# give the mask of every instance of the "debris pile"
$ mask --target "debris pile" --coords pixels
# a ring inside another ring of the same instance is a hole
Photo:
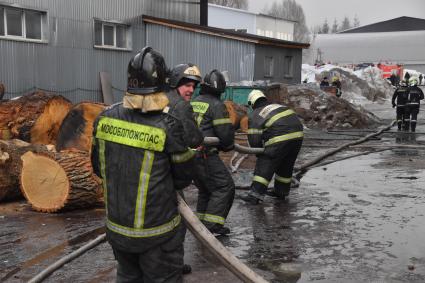
[[[365,128],[373,126],[380,122],[379,118],[377,117],[360,106],[354,105],[344,99],[338,98],[323,91],[317,86],[308,84],[299,86],[281,86],[280,97],[281,102],[287,105],[294,110],[303,121],[305,126],[315,128],[324,128],[328,129],[335,128]]]

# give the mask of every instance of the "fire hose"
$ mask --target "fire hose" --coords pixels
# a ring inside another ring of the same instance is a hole
[[[225,267],[244,282],[255,283],[263,283],[267,281],[257,274],[238,259],[217,240],[206,228],[199,220],[177,192],[178,204],[178,209],[189,229],[198,240],[223,263]],[[96,246],[105,241],[107,235],[103,234],[68,255],[62,258],[50,265],[34,277],[27,282],[31,283],[41,282],[56,270]],[[316,164],[325,158],[347,147],[361,143],[386,131],[396,124],[394,120],[391,124],[374,133],[368,135],[358,140],[345,144],[322,155],[309,162],[302,165],[297,171],[296,175],[300,177],[304,173],[307,168]],[[264,152],[264,148],[252,148],[235,144],[235,150],[242,153],[255,154],[260,154]],[[204,144],[211,145],[217,145],[219,141],[217,137],[208,137],[204,139]]]
[[[178,210],[185,221],[186,225],[195,237],[214,255],[221,261],[226,268],[244,282],[255,283],[264,283],[268,282],[234,256],[221,242],[217,240],[215,236],[204,226],[179,194],[177,192],[178,206]],[[50,265],[28,281],[28,283],[36,283],[41,282],[56,270],[106,240],[106,234],[101,234],[96,238],[73,252],[67,255]]]

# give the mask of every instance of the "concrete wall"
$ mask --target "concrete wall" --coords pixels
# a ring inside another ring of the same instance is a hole
[[[260,35],[279,39],[284,40],[293,41],[294,31],[294,22],[287,21],[266,16],[262,15],[256,15],[256,26],[257,32],[256,30],[257,35]]]

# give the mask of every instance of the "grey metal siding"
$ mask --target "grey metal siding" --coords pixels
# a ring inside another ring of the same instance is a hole
[[[255,67],[254,80],[269,80],[272,82],[277,82],[291,84],[295,84],[300,83],[301,79],[302,51],[301,49],[287,48],[268,46],[260,45],[256,45],[255,52]],[[271,77],[265,77],[264,62],[266,56],[273,57],[273,73]],[[287,76],[284,74],[285,58],[286,56],[292,57],[292,76]]]
[[[146,29],[147,32],[146,39],[147,44],[160,51],[164,56],[169,67],[173,66],[180,63],[190,62],[199,66],[203,75],[211,70],[216,69],[223,71],[228,71],[231,82],[236,82],[244,80],[252,80],[254,76],[254,62],[255,44],[229,39],[188,31],[176,29],[154,24],[147,24]]]
[[[50,90],[61,94],[74,102],[86,100],[97,101],[101,100],[100,81],[99,72],[110,72],[115,102],[120,100],[126,87],[126,71],[128,62],[132,55],[145,46],[144,27],[140,17],[142,14],[199,24],[199,5],[193,4],[191,0],[183,1],[152,0],[10,0],[1,0],[2,4],[17,4],[23,7],[43,10],[47,10],[48,16],[48,43],[33,43],[0,39],[0,81],[6,85],[5,99],[22,95],[36,88]],[[98,49],[94,48],[93,22],[94,18],[126,22],[131,25],[132,39],[132,52]]]

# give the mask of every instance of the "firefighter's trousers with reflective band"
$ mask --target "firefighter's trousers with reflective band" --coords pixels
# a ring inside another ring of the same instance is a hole
[[[199,154],[196,158],[196,169],[194,181],[199,191],[198,195],[197,212],[198,216],[200,219],[208,229],[218,229],[224,225],[227,216],[232,206],[235,194],[235,186],[232,177],[217,153],[210,153],[206,155]]]
[[[398,128],[400,131],[402,128],[402,126],[405,127],[406,119],[409,119],[408,115],[407,106],[403,105],[397,105],[396,112],[396,116]]]
[[[417,117],[419,112],[419,106],[415,105],[411,105],[410,107],[409,105],[408,116],[406,117],[410,117],[410,123],[411,131],[415,133],[417,121]]]
[[[116,248],[112,246],[115,257],[118,262],[116,282],[121,283],[178,283],[183,282],[182,278],[183,260],[184,254],[183,243],[179,234],[183,232],[184,227],[181,228],[174,238],[162,244],[154,246],[143,253],[129,253]]]
[[[269,183],[275,173],[275,179],[274,188],[277,195],[284,196],[289,195],[293,168],[302,144],[302,140],[291,140],[275,146],[279,146],[279,153],[272,157],[267,155],[262,154],[257,156],[257,160],[255,168],[253,181],[251,186],[251,190],[260,194],[265,194]]]

